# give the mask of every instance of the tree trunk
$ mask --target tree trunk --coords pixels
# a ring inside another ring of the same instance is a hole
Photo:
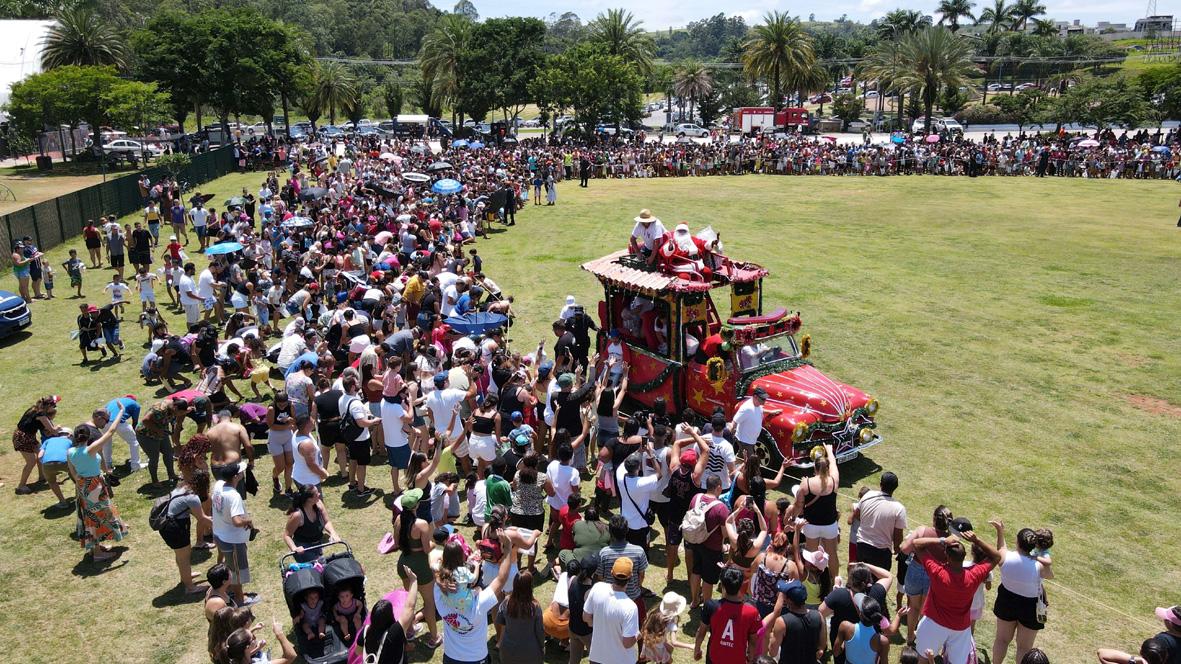
[[[201,131],[203,128],[203,119],[202,108],[200,102],[196,101],[194,103],[194,113],[196,117],[196,121],[197,131]]]
[[[291,133],[289,117],[289,99],[286,93],[281,93],[281,103],[282,107],[286,138],[291,139]]]

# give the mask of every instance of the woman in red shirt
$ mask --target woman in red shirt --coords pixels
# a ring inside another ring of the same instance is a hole
[[[101,267],[101,248],[102,244],[101,239],[101,235],[93,220],[88,220],[82,231],[84,237],[85,245],[88,250],[91,263],[91,268],[97,268]]]

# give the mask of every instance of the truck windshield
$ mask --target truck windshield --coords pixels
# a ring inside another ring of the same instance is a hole
[[[800,354],[793,336],[788,335],[760,340],[754,343],[743,346],[738,353],[740,367],[744,372],[773,362],[795,358]]]

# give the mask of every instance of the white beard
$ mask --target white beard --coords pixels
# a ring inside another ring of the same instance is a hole
[[[690,256],[695,256],[699,253],[697,247],[693,240],[692,236],[687,233],[674,233],[673,239],[679,249]]]

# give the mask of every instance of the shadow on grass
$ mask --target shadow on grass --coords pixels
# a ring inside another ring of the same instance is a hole
[[[67,499],[66,504],[55,504],[48,506],[41,511],[42,516],[48,520],[54,520],[63,518],[75,514],[75,505],[73,499]]]
[[[163,608],[195,603],[203,601],[204,597],[204,593],[196,593],[190,594],[186,593],[184,586],[178,583],[177,585],[154,598],[151,603],[154,608]]]
[[[169,493],[172,487],[166,482],[159,485],[155,485],[149,482],[136,489],[136,493],[147,498],[154,500]]]
[[[29,330],[25,329],[14,333],[0,339],[0,351],[10,346],[15,345],[33,336]]]
[[[75,576],[86,577],[86,578],[98,576],[113,570],[121,568],[129,563],[121,557],[129,550],[127,546],[115,546],[110,551],[118,555],[108,560],[96,562],[88,555],[81,560],[73,567],[72,572]]]
[[[371,493],[365,497],[361,497],[354,493],[346,491],[341,497],[341,504],[344,509],[363,509],[381,500],[384,495],[383,489],[371,488]]]

